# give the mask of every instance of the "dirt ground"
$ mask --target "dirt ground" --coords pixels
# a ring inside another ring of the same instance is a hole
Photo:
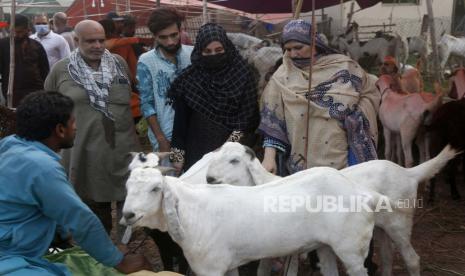
[[[412,237],[412,243],[414,247],[421,259],[421,271],[423,276],[461,275],[465,275],[465,200],[455,201],[451,199],[449,191],[449,186],[442,183],[438,187],[437,199],[434,205],[425,204],[422,208],[417,209],[414,221],[415,221]],[[393,275],[403,276],[408,274],[402,261],[399,254],[396,254],[395,264],[393,272]],[[459,190],[463,198],[465,198],[465,186],[463,181],[459,181]]]

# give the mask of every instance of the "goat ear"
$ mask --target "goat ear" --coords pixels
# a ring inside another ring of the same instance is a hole
[[[256,158],[254,159],[252,159],[251,163],[247,168],[249,172],[250,176],[251,176],[255,186],[258,185],[264,184],[263,179],[264,179],[264,175],[267,174],[266,169],[261,165],[260,161]]]
[[[156,168],[163,174],[161,175],[165,175],[170,172],[176,171],[176,169],[171,167],[157,166]]]
[[[161,161],[162,160],[169,157],[172,152],[155,152],[155,153],[158,157]]]
[[[163,198],[162,203],[164,216],[168,227],[168,231],[172,236],[174,241],[178,242],[182,240],[184,236],[184,232],[180,221],[178,209],[178,200],[170,189],[170,188],[165,186],[163,190]]]
[[[250,157],[252,161],[253,160],[256,158],[255,152],[250,147],[246,146],[244,146],[245,148],[246,155],[247,153]]]

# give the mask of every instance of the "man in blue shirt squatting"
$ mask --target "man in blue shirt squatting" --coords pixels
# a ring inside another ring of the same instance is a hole
[[[5,137],[0,142],[0,211],[0,271],[0,275],[18,276],[23,275],[71,275],[70,271],[62,264],[48,262],[42,257],[47,251],[53,239],[58,225],[64,234],[71,234],[75,242],[92,257],[106,266],[113,267],[123,273],[131,273],[147,267],[144,256],[134,254],[125,255],[114,246],[96,215],[82,202],[67,179],[65,171],[59,162],[60,158],[59,151],[73,146],[76,128],[73,112],[74,105],[72,99],[57,92],[45,92],[41,91],[32,93],[25,98],[17,108],[17,134]]]

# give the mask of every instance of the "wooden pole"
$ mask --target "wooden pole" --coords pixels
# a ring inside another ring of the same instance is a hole
[[[355,1],[353,1],[351,2],[350,13],[348,15],[347,25],[346,26],[346,30],[348,30],[348,28],[349,28],[353,17],[354,11],[354,9]]]
[[[14,87],[15,65],[15,38],[14,40],[15,34],[15,22],[16,4],[16,0],[12,0],[11,4],[10,19],[10,56],[9,75],[7,95],[7,105],[9,108],[13,108],[13,99]]]
[[[300,17],[301,10],[302,8],[303,0],[298,0],[297,4],[295,8],[294,15],[294,19],[299,19]]]
[[[341,32],[345,31],[344,28],[344,0],[341,0],[340,3],[340,30]]]
[[[208,16],[207,9],[208,7],[207,0],[203,0],[203,24],[206,24],[208,21]]]
[[[441,78],[440,71],[443,68],[439,68],[438,55],[438,51],[436,37],[435,27],[434,22],[434,18],[432,4],[431,0],[426,1],[427,5],[428,17],[430,33],[431,37],[431,41],[433,53],[434,78],[434,80],[439,82]]]
[[[306,123],[305,147],[304,158],[304,168],[307,169],[308,163],[308,140],[309,132],[310,108],[312,83],[313,67],[315,50],[316,32],[317,24],[316,26],[315,9],[315,0],[312,0],[312,17],[311,40],[311,61],[309,69],[308,90],[307,104]]]
[[[0,21],[5,21],[4,13],[2,4],[2,0],[0,0]],[[1,33],[2,31],[0,38],[5,37],[6,37],[7,33],[6,32],[6,28],[2,28]]]
[[[82,0],[83,10],[84,19],[87,19],[87,11],[86,4],[86,0]]]

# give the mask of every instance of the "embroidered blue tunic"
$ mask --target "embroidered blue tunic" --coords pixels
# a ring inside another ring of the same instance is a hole
[[[181,71],[191,64],[190,57],[193,47],[191,46],[182,45],[176,56],[177,64],[172,63],[170,60],[166,59],[159,49],[154,49],[141,55],[137,67],[137,71],[138,89],[140,93],[141,101],[141,110],[145,118],[156,115],[162,131],[167,139],[171,141],[174,118],[174,110],[171,105],[167,104],[167,92],[172,82],[181,72]],[[158,151],[158,141],[149,127],[148,134],[154,151]]]

